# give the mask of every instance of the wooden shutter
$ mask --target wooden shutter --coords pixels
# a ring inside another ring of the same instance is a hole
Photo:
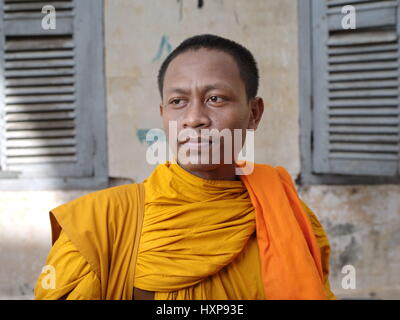
[[[1,160],[0,165],[3,172],[18,172],[20,177],[87,177],[94,176],[96,167],[95,160],[97,156],[103,157],[101,161],[104,167],[104,154],[97,153],[106,151],[101,147],[105,142],[105,119],[103,75],[102,18],[102,1],[92,0],[77,1],[69,0],[56,1],[18,0],[0,0],[2,8],[0,51],[1,81],[0,98],[0,134],[2,141],[0,151]],[[56,29],[42,29],[42,18],[46,15],[41,12],[43,5],[53,5],[56,10]]]
[[[400,152],[399,91],[399,0],[382,1],[370,0],[312,0],[312,47],[313,135],[313,169],[314,173],[357,175],[371,175],[394,176],[399,175]],[[342,29],[342,18],[346,15],[341,12],[343,5],[353,5],[356,10],[356,29]]]

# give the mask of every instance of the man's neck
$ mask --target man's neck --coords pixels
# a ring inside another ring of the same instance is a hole
[[[199,170],[190,169],[186,167],[177,161],[178,165],[186,171],[194,175],[207,180],[220,180],[239,181],[240,177],[236,175],[235,170],[235,164],[228,164],[222,165],[212,170],[201,170],[199,167]]]

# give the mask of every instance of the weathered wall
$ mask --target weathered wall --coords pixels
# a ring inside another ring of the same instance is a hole
[[[254,54],[259,65],[261,81],[259,95],[264,97],[266,106],[263,120],[256,134],[256,161],[267,162],[274,164],[284,164],[293,175],[299,171],[297,83],[297,33],[295,0],[224,1],[220,0],[206,1],[201,9],[197,7],[198,1],[140,1],[119,0],[117,6],[115,1],[108,1],[106,3],[106,41],[107,55],[106,60],[109,120],[108,126],[110,175],[129,177],[139,182],[151,172],[152,167],[148,165],[144,156],[147,147],[139,141],[137,134],[138,130],[152,128],[162,128],[159,113],[160,99],[156,82],[157,71],[168,52],[167,46],[159,48],[164,38],[174,48],[187,37],[203,33],[212,33],[233,39],[249,48]]]
[[[173,0],[146,1],[142,0],[105,0],[106,73],[108,120],[108,144],[110,176],[129,178],[139,182],[153,170],[145,161],[146,145],[139,140],[141,129],[161,127],[158,111],[159,99],[156,83],[157,70],[168,51],[166,46],[159,50],[163,39],[173,47],[190,35],[202,33],[214,33],[236,40],[249,48],[254,54],[259,64],[261,79],[259,95],[265,99],[266,108],[263,120],[256,135],[256,161],[285,166],[295,178],[300,171],[299,138],[298,65],[296,0],[205,0],[203,8],[197,8],[198,1],[192,0],[179,1]],[[381,186],[312,186],[299,188],[301,196],[315,212],[326,229],[332,245],[331,271],[331,284],[338,297],[356,296],[365,297],[400,298],[400,186],[385,185]],[[0,298],[31,298],[33,286],[50,247],[50,235],[48,210],[92,190],[72,191],[0,192]],[[350,264],[356,268],[356,290],[345,290],[341,288],[342,266]]]
[[[45,264],[46,257],[51,247],[51,237],[49,215],[50,210],[58,206],[75,198],[90,192],[90,190],[81,190],[79,191],[47,191],[15,192],[0,192],[0,299],[31,299],[33,296],[33,290],[36,280]]]
[[[310,207],[315,211],[328,234],[332,249],[331,262],[331,285],[335,293],[340,297],[356,297],[365,298],[400,299],[400,185],[382,185],[380,186],[316,186],[300,188],[300,194]],[[356,273],[356,290],[342,288],[342,280],[345,276],[341,269],[346,265],[354,266]]]

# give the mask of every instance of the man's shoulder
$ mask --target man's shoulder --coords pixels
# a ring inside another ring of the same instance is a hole
[[[95,191],[82,196],[65,203],[51,210],[51,213],[56,217],[59,222],[68,221],[73,225],[86,223],[91,224],[95,221],[101,224],[129,219],[132,214],[138,212],[144,204],[144,193],[142,184],[134,183],[133,184],[121,185]]]
[[[132,184],[127,184],[116,186],[110,187],[103,189],[97,190],[87,194],[87,196],[92,197],[100,197],[111,198],[121,196],[128,196],[134,194],[137,190],[140,184],[136,183],[130,183]]]
[[[129,248],[134,243],[138,224],[144,205],[141,194],[142,185],[134,183],[126,185],[117,186],[95,191],[63,204],[51,210],[50,219],[52,230],[52,242],[54,245],[62,229],[74,245],[90,264],[100,279],[103,273],[107,273],[110,267],[108,258],[114,255],[119,257],[121,252],[129,252]]]
[[[80,244],[84,242],[87,237],[91,235],[96,238],[108,238],[110,232],[117,234],[121,232],[125,225],[134,225],[143,209],[144,203],[143,189],[141,184],[134,183],[132,184],[117,186],[95,191],[65,203],[51,210],[50,218],[53,232],[53,244],[62,227],[71,239],[75,240],[75,244]]]
[[[116,186],[94,191],[74,199],[62,205],[76,205],[85,203],[88,204],[100,204],[108,206],[111,205],[121,205],[128,204],[133,201],[137,201],[142,191],[142,184],[134,183]]]

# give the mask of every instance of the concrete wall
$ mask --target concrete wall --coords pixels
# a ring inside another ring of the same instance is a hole
[[[160,45],[165,38],[172,48],[189,36],[204,33],[212,33],[237,40],[251,50],[258,61],[261,79],[259,95],[265,98],[266,108],[264,118],[256,134],[256,161],[283,164],[294,174],[298,172],[300,167],[299,163],[297,85],[297,29],[295,0],[227,1],[218,0],[206,1],[201,9],[197,7],[198,1],[143,1],[119,0],[117,6],[115,1],[106,1],[106,42],[107,54],[106,61],[109,120],[108,126],[110,166],[110,175],[129,177],[139,182],[153,170],[147,163],[144,154],[147,145],[140,143],[137,134],[139,129],[162,128],[159,112],[160,99],[156,82],[157,71],[169,50],[164,50],[159,54]]]
[[[31,299],[33,296],[33,289],[37,278],[45,264],[46,257],[51,247],[51,234],[49,218],[49,211],[59,205],[89,192],[91,190],[82,190],[78,191],[42,191],[20,192],[0,192],[0,299]]]
[[[142,181],[153,169],[145,160],[146,145],[143,141],[143,131],[150,128],[161,128],[158,108],[160,100],[156,83],[156,77],[159,66],[168,53],[168,46],[174,47],[187,37],[202,33],[213,33],[233,39],[248,47],[254,54],[259,64],[261,80],[259,95],[265,99],[266,108],[262,122],[256,134],[256,161],[286,167],[295,178],[300,172],[299,135],[297,11],[295,0],[205,0],[202,8],[198,8],[198,1],[192,0],[134,0],[105,0],[106,73],[108,120],[108,144],[110,176],[127,178],[137,182]],[[327,230],[332,245],[331,274],[331,284],[338,297],[363,297],[400,298],[400,231],[400,187],[391,185],[376,186],[302,186],[299,193],[315,212]],[[31,298],[34,284],[50,247],[50,235],[48,212],[51,208],[91,191],[91,190],[74,191],[0,192],[0,298]],[[352,264],[356,269],[356,290],[342,290],[342,266]]]
[[[305,186],[300,188],[300,194],[307,204],[314,210],[328,234],[331,245],[331,275],[330,279],[333,290],[341,298],[350,297],[392,299],[400,299],[400,185],[382,185],[380,186]],[[342,288],[342,281],[346,275],[342,267],[347,265],[354,266],[356,273],[356,290]]]

